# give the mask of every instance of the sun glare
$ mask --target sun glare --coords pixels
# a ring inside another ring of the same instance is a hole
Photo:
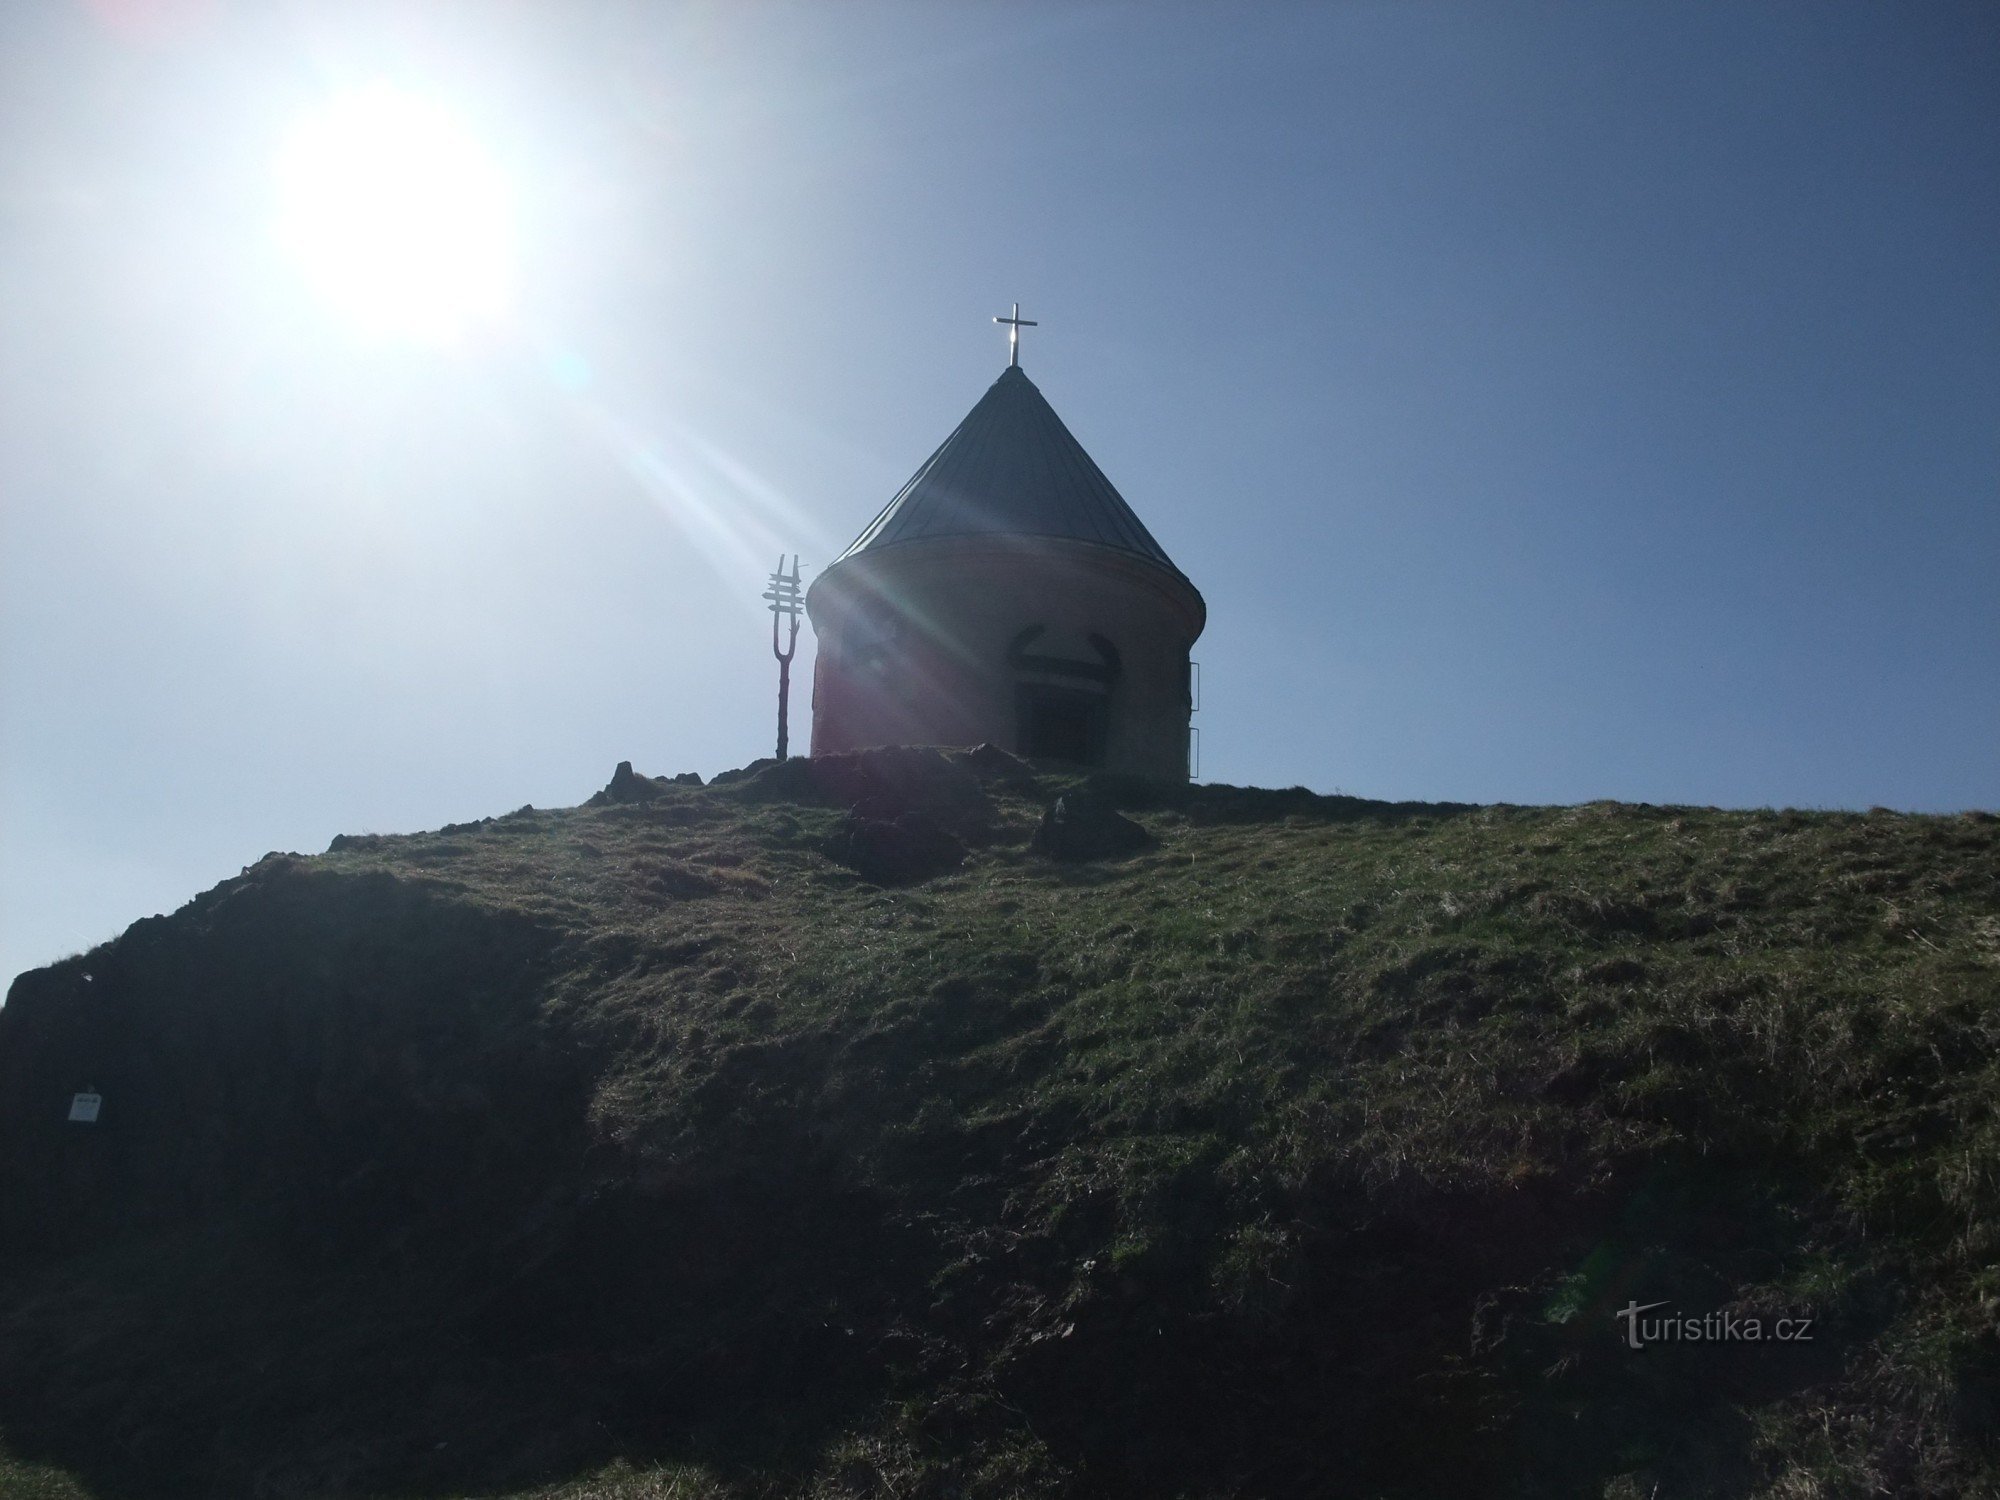
[[[316,293],[371,335],[447,341],[506,311],[514,281],[514,203],[511,185],[484,147],[442,104],[424,96],[380,84],[339,98],[297,126],[283,144],[277,159],[278,237]]]

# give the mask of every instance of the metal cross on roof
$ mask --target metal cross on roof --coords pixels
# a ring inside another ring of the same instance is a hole
[[[1018,349],[1019,329],[1024,326],[1039,326],[1035,320],[1024,320],[1019,317],[1019,305],[1017,301],[1013,306],[1012,316],[1008,317],[995,316],[993,320],[996,324],[1009,325],[1010,357],[1009,363],[1010,367],[1018,366]]]

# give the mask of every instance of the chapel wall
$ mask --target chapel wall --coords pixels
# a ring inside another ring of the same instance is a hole
[[[807,603],[819,643],[814,689],[812,752],[822,754],[889,744],[1001,745],[1022,754],[1022,690],[1092,704],[1097,765],[1163,779],[1185,780],[1187,772],[1187,658],[1203,622],[1199,597],[1179,576],[1113,549],[1060,539],[963,537],[860,554],[836,565],[815,582]],[[1033,665],[1035,658],[1068,660],[1094,635],[1115,651],[1116,677],[1106,685]],[[1034,625],[1044,633],[1014,655],[1029,662],[1010,661],[1010,648]]]

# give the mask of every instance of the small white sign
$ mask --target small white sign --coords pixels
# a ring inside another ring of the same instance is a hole
[[[98,1093],[80,1092],[73,1096],[68,1117],[69,1122],[93,1123],[97,1121],[103,1097]]]

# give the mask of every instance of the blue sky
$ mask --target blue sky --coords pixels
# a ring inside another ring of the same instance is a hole
[[[98,1],[0,18],[0,969],[10,973],[106,938],[275,850],[582,800],[625,758],[649,772],[718,771],[769,752],[774,672],[758,592],[781,547],[823,566],[985,391],[1007,357],[991,315],[1023,303],[1024,367],[1205,597],[1203,779],[1424,799],[1964,809],[2000,801],[2000,12],[1986,4],[767,5],[145,6]],[[272,232],[279,143],[329,102],[381,84],[439,102],[509,180],[519,256],[505,314],[443,345],[362,328],[309,287]],[[794,724],[806,719],[811,637],[802,639]]]

